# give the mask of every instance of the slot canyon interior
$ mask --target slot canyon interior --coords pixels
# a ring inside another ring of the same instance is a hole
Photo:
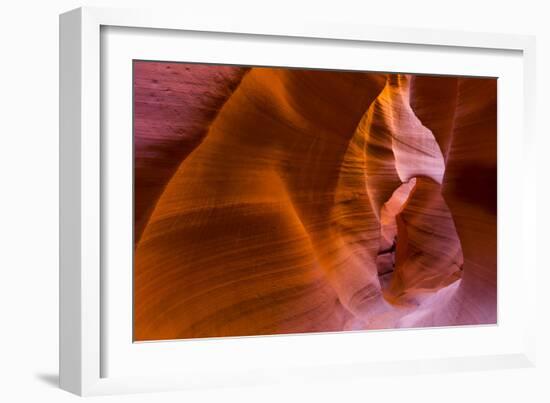
[[[495,324],[497,319],[497,78],[484,78],[267,67],[248,67],[148,61],[133,61],[134,118],[134,341],[138,341],[466,325]]]

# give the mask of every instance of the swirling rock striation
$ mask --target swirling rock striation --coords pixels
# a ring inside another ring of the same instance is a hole
[[[136,159],[135,166],[136,233],[134,279],[134,334],[137,341],[151,340],[332,331],[361,329],[496,323],[496,83],[495,79],[421,76],[276,68],[247,68],[149,62],[134,62]]]

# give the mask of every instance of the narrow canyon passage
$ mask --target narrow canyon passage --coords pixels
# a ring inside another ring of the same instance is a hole
[[[136,234],[134,280],[134,331],[136,340],[152,340],[333,331],[384,328],[492,323],[496,320],[496,196],[485,188],[496,179],[496,84],[493,79],[422,76],[277,68],[243,68],[140,61],[134,65],[136,170],[135,174]]]

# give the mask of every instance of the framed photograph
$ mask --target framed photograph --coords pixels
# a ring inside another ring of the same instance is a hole
[[[104,394],[359,376],[534,366],[534,302],[536,262],[528,247],[535,233],[533,159],[534,39],[527,36],[375,27],[303,21],[204,20],[168,12],[82,8],[60,16],[60,387],[80,395]]]

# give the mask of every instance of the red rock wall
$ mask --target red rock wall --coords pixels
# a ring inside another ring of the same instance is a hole
[[[496,80],[273,68],[244,68],[173,63],[134,62],[135,224],[134,334],[137,341],[169,339],[333,331],[361,329],[496,323]]]

